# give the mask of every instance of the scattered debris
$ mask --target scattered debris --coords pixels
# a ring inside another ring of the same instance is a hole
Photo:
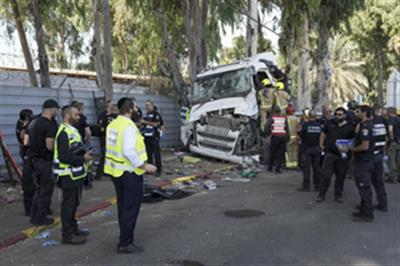
[[[181,161],[182,163],[189,164],[195,164],[201,162],[201,159],[195,157],[189,156],[183,156],[182,160]]]
[[[246,182],[250,182],[250,179],[248,178],[243,178],[239,177],[237,178],[226,177],[222,178],[223,181],[238,182],[244,183]]]
[[[107,211],[103,211],[103,216],[108,217],[113,215],[111,214],[113,214],[111,210],[105,210]]]
[[[34,238],[37,240],[42,240],[48,238],[50,235],[50,231],[48,230],[44,230],[46,231],[41,232],[37,234],[36,234]]]
[[[215,190],[217,188],[217,184],[213,181],[212,180],[208,180],[204,182],[204,188],[208,189],[209,190]]]
[[[46,240],[48,241],[44,241],[42,245],[44,247],[48,247],[57,245],[61,242],[54,240]]]
[[[13,184],[9,182],[4,182],[6,183],[0,183],[0,200],[4,202],[9,204],[12,203],[19,201],[22,199],[22,190],[21,186],[17,184]]]

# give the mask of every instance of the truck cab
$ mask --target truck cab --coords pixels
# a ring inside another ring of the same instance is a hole
[[[218,66],[207,70],[199,74],[196,79],[191,96],[192,105],[188,119],[182,129],[181,139],[191,152],[202,155],[241,164],[258,162],[261,149],[261,134],[259,118],[259,102],[257,98],[257,92],[261,87],[261,81],[265,78],[273,80],[268,70],[268,64],[275,64],[273,53],[265,53],[227,65]]]

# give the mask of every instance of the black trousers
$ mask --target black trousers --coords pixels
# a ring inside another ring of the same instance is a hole
[[[321,155],[320,148],[318,147],[311,147],[309,148],[305,148],[302,150],[301,157],[301,161],[303,177],[303,188],[308,189],[310,188],[311,174],[312,170],[314,188],[318,191],[320,184],[320,177],[321,173],[320,160]]]
[[[344,186],[344,181],[347,173],[348,167],[348,160],[343,158],[339,155],[327,152],[324,157],[321,170],[320,195],[324,196],[329,188],[332,175],[335,174],[335,197],[341,197],[343,192]]]
[[[136,224],[137,219],[140,210],[143,193],[143,176],[139,176],[133,173],[124,172],[122,176],[118,178],[113,178],[113,183],[115,187],[117,199],[118,219],[120,231],[119,240],[118,246],[121,247],[133,244],[134,238],[134,231]]]
[[[269,170],[270,168],[271,170],[274,165],[276,170],[280,170],[281,168],[284,157],[284,155],[286,151],[286,146],[287,142],[286,141],[286,137],[271,136],[270,148],[269,163]]]
[[[385,188],[384,177],[383,158],[383,154],[377,154],[379,155],[375,155],[372,164],[373,165],[371,181],[373,186],[376,193],[377,198],[378,206],[386,209],[388,207],[387,196]]]
[[[63,239],[67,239],[71,238],[74,233],[78,228],[78,224],[75,217],[77,209],[80,203],[82,188],[81,186],[71,188],[62,188],[62,194],[63,196],[61,204],[61,215],[62,231],[62,235]],[[64,178],[70,178],[68,177],[61,177]]]
[[[148,163],[153,164],[154,161],[157,168],[157,172],[161,172],[162,166],[160,148],[160,142],[158,137],[145,137],[145,142],[146,150],[148,158]]]
[[[25,215],[29,216],[30,215],[32,203],[35,192],[35,187],[33,177],[33,164],[32,159],[28,158],[30,157],[25,157],[23,160],[23,171],[21,180],[21,184],[23,191],[23,200],[25,212]]]
[[[355,171],[354,174],[356,185],[358,189],[361,198],[361,202],[360,209],[361,213],[369,217],[373,217],[373,203],[372,205],[373,198],[371,185],[372,181],[373,161],[362,161],[354,160],[354,167]]]
[[[47,218],[47,213],[49,209],[51,204],[51,200],[54,188],[55,183],[52,177],[52,161],[48,160],[40,159],[32,159],[33,163],[33,174],[35,187],[35,191],[31,208],[31,221],[34,223],[39,223]]]

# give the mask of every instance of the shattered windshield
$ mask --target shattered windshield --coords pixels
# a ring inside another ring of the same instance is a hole
[[[233,97],[238,96],[243,96],[248,94],[252,87],[252,76],[254,73],[253,67],[247,68],[231,71],[205,77],[202,77],[196,80],[194,87],[193,94],[193,103],[204,102],[221,98]]]

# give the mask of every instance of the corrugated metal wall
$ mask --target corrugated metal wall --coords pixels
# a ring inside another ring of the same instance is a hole
[[[35,114],[40,112],[43,101],[48,98],[52,98],[57,100],[61,106],[70,103],[73,99],[81,101],[85,104],[85,113],[90,123],[95,123],[96,117],[93,95],[91,91],[87,91],[72,89],[73,97],[69,90],[63,90],[40,88],[35,88],[15,86],[5,86],[0,83],[0,127],[5,137],[6,144],[11,151],[15,159],[19,162],[21,161],[18,154],[18,144],[15,134],[15,128],[18,118],[20,110],[25,108],[29,108],[33,110]],[[139,94],[131,94],[128,96],[134,96],[140,108],[145,114],[144,103],[147,99],[151,99],[157,107],[163,118],[165,126],[165,137],[161,142],[162,147],[171,147],[179,144],[180,132],[180,110],[178,105],[174,99],[164,96],[158,96]],[[100,91],[95,91],[95,97],[102,97],[104,94]],[[0,166],[4,165],[4,160],[0,151]],[[113,97],[116,99],[127,95],[117,94]],[[92,143],[98,145],[98,140],[93,138]]]

